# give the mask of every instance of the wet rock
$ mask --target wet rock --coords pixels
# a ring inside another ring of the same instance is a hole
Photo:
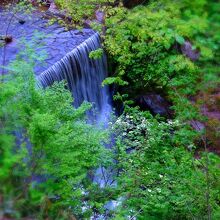
[[[203,123],[196,120],[194,120],[190,121],[190,123],[191,127],[197,131],[201,131],[205,129],[205,125]]]
[[[101,24],[104,24],[105,20],[105,16],[104,12],[97,10],[95,13],[96,21]]]
[[[46,18],[55,17],[63,19],[67,19],[66,18],[69,20],[70,19],[72,19],[68,17],[68,18],[66,17],[65,13],[61,12],[57,10],[51,10],[50,8],[46,11],[45,16],[46,14]]]
[[[24,24],[26,22],[23,20],[19,20],[20,25],[21,24]]]
[[[142,110],[148,110],[153,114],[155,115],[158,114],[161,116],[166,117],[171,117],[172,115],[172,111],[170,110],[170,106],[171,106],[169,102],[162,97],[161,95],[153,93],[148,94],[139,96],[136,100],[136,104],[138,104]]]
[[[83,26],[86,28],[91,28],[91,27],[94,21],[95,22],[97,21],[95,20],[85,19],[83,22]]]
[[[199,59],[200,54],[199,50],[195,49],[194,50],[192,45],[189,41],[185,41],[180,47],[180,49],[182,53],[183,54],[189,58],[193,61],[195,61]]]
[[[50,4],[49,8],[46,12],[46,15],[50,17],[50,16],[53,17],[59,17],[57,18],[65,19],[70,22],[72,19],[71,17],[67,15],[65,11],[62,11],[58,9],[54,1],[52,0],[50,2]]]
[[[8,43],[12,42],[13,39],[12,36],[8,35],[2,35],[4,36],[0,36],[0,40],[5,41],[3,42]]]
[[[83,33],[83,32],[79,30],[76,30],[71,32],[75,35],[82,35]]]
[[[56,5],[54,1],[51,1],[49,8],[50,11],[57,11],[58,10]]]

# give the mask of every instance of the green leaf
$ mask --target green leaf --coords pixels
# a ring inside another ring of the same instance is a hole
[[[175,38],[178,43],[182,45],[185,43],[185,39],[181,36],[180,35],[176,35],[176,37]]]

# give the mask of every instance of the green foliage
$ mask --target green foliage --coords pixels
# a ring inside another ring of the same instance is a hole
[[[64,83],[55,84],[51,87],[44,90],[37,87],[32,68],[36,57],[33,53],[32,47],[29,45],[8,68],[11,71],[4,78],[0,85],[1,96],[0,101],[1,106],[0,115],[0,150],[1,154],[0,161],[1,170],[0,175],[0,195],[3,199],[3,204],[1,208],[4,212],[11,208],[9,215],[16,217],[37,215],[38,217],[49,216],[53,219],[59,219],[64,218],[68,219],[72,216],[82,214],[82,198],[87,190],[88,185],[92,181],[87,177],[88,172],[99,166],[102,150],[101,141],[105,139],[105,134],[93,126],[86,123],[86,111],[90,108],[90,104],[82,104],[79,108],[75,109],[72,105],[73,101],[70,92],[64,89]],[[24,62],[24,54],[27,60]],[[38,56],[40,61],[42,57]],[[63,210],[66,214],[62,213]]]
[[[161,92],[167,96],[173,104],[173,109],[178,120],[185,122],[193,119],[202,120],[199,112],[199,108],[194,106],[188,98],[195,95],[200,91],[206,92],[211,88],[216,88],[219,84],[219,27],[219,4],[212,1],[175,1],[165,0],[167,1],[151,1],[145,5],[138,6],[130,10],[123,8],[118,8],[108,12],[106,16],[106,23],[107,29],[104,44],[110,58],[111,64],[113,67],[111,76],[103,82],[107,84],[118,84],[121,88],[121,92],[127,94],[129,99],[152,90]],[[200,51],[200,56],[198,61],[194,62],[189,58],[181,53],[180,48],[186,41],[190,41],[194,50]],[[215,29],[211,28],[214,24]]]
[[[119,77],[109,77],[107,78],[103,81],[103,85],[110,85],[114,83],[122,86],[127,85],[129,84],[125,81],[124,81]]]
[[[128,112],[117,119],[113,127],[114,131],[117,136],[115,149],[116,151],[117,168],[120,172],[117,178],[118,183],[119,197],[123,198],[117,212],[115,219],[127,219],[128,217],[140,219],[207,219],[207,205],[206,201],[207,185],[205,171],[205,156],[200,159],[194,159],[193,152],[195,148],[192,143],[193,135],[191,138],[191,146],[184,146],[185,138],[177,133],[184,126],[175,120],[169,120],[167,123],[163,122],[159,122],[148,113],[142,113],[135,109],[129,109]],[[218,166],[219,162],[219,157],[211,153],[208,155],[209,159],[210,180],[209,185],[211,190],[210,197],[210,203],[213,219],[215,215],[219,215],[219,185],[218,176],[220,173]],[[193,150],[191,151],[186,150],[186,147]]]
[[[109,56],[113,74],[104,80],[103,84],[118,84],[122,89],[116,93],[114,99],[124,103],[125,111],[116,121],[109,124],[109,133],[114,136],[114,145],[111,150],[102,148],[108,135],[102,130],[86,122],[86,113],[91,104],[85,103],[76,109],[72,107],[73,99],[65,87],[65,82],[56,83],[49,88],[43,89],[37,87],[33,74],[33,65],[44,60],[46,56],[35,55],[36,42],[26,45],[25,49],[8,68],[9,74],[0,82],[0,171],[0,211],[18,219],[29,216],[39,219],[89,219],[94,214],[101,214],[109,219],[216,219],[220,217],[219,156],[207,152],[205,130],[198,132],[192,129],[189,124],[192,119],[205,120],[200,114],[200,105],[194,106],[189,98],[199,91],[206,92],[219,85],[219,43],[220,39],[219,28],[219,2],[200,0],[192,1],[188,0],[176,1],[166,0],[152,1],[129,10],[119,5],[113,8],[112,1],[101,0],[97,1],[84,0],[78,1],[56,0],[59,6],[73,19],[73,23],[81,24],[87,19],[93,19],[95,10],[99,9],[105,12],[106,35],[104,39],[104,46]],[[150,90],[162,90],[172,102],[175,115],[173,119],[165,120],[129,106],[135,104],[129,99],[140,93],[144,93]],[[100,188],[90,180],[98,166],[112,171],[118,183],[113,187]],[[186,41],[190,41],[195,49],[200,50],[200,59],[194,62],[180,52],[180,48]],[[118,201],[117,209],[106,212],[106,203],[111,200]],[[198,139],[203,141],[204,152],[195,158]],[[90,58],[97,59],[103,54],[103,48],[90,53]],[[104,29],[99,24],[94,26],[103,31]]]
[[[98,49],[94,51],[90,52],[89,57],[92,59],[98,59],[102,57],[103,53],[103,49],[101,48]]]
[[[114,0],[95,0],[97,1],[89,0],[55,0],[56,3],[63,9],[64,9],[67,14],[72,18],[74,23],[81,24],[87,19],[94,19],[95,15],[95,10],[100,9],[100,8],[108,5],[115,2]]]
[[[197,33],[201,34],[205,32],[205,28],[207,24],[205,13],[201,12],[203,8],[203,4],[192,16],[191,7],[184,1],[175,4],[171,1],[158,1],[156,2],[152,2],[146,6],[141,6],[137,7],[132,10],[124,10],[124,13],[119,13],[115,16],[106,20],[106,23],[108,27],[105,43],[107,50],[112,56],[113,61],[119,65],[117,72],[117,75],[129,80],[132,85],[138,87],[142,86],[146,87],[154,84],[158,87],[162,87],[169,86],[173,78],[183,83],[174,86],[185,86],[189,81],[193,83],[198,75],[195,65],[188,59],[178,53],[174,46],[177,43],[184,44],[184,38],[192,39]]]

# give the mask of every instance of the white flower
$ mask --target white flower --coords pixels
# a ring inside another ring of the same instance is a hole
[[[161,190],[160,187],[159,189],[158,187],[157,190],[160,194]]]

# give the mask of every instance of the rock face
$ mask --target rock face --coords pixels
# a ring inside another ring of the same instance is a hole
[[[193,61],[199,60],[198,59],[200,55],[200,54],[199,50],[195,49],[194,50],[192,45],[189,41],[185,41],[184,44],[181,45],[180,49],[182,53],[183,54],[189,58]]]
[[[210,150],[219,154],[220,156],[220,88],[217,88],[215,89],[204,97],[204,99],[205,105],[204,103],[202,110],[201,108],[202,113],[206,116],[208,120],[206,122],[206,132],[208,140],[211,142],[211,148]]]
[[[190,120],[190,124],[194,130],[198,131],[198,132],[203,130],[204,128],[205,130],[205,126],[204,123],[201,122],[196,120],[192,120],[191,122]]]
[[[104,24],[105,20],[105,15],[103,11],[96,10],[95,14],[96,20],[98,23],[103,24]]]
[[[140,107],[143,110],[148,110],[153,114],[155,115],[158,114],[161,116],[166,117],[171,117],[172,115],[172,111],[170,110],[170,106],[171,106],[169,102],[164,99],[161,95],[153,93],[149,93],[149,94],[139,96],[136,100],[136,102]]]

